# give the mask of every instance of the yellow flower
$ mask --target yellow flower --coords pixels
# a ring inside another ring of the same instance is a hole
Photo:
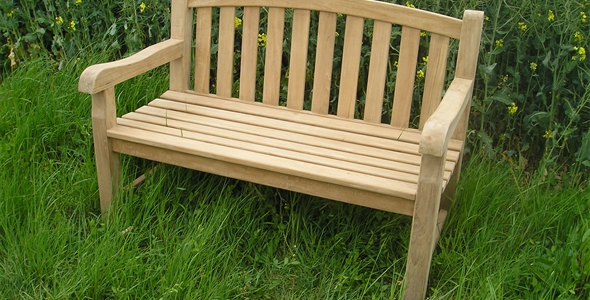
[[[503,41],[504,43],[503,39],[499,39],[495,41],[495,43],[496,47],[500,48],[503,47]]]
[[[484,18],[485,21],[489,21],[490,20],[489,16],[486,15]]]
[[[536,71],[538,65],[536,64],[538,63],[532,62],[530,64],[530,68],[532,71]]]
[[[508,112],[510,115],[514,115],[518,110],[518,108],[514,102],[512,102],[510,106],[507,107]]]
[[[548,11],[548,15],[547,17],[548,21],[553,21],[555,20],[555,16],[553,11],[551,10]]]
[[[411,8],[415,8],[415,6],[411,3],[408,1],[406,2],[406,6]]]
[[[578,31],[576,33],[575,31],[574,38],[574,42],[578,43],[579,45],[583,40],[584,38],[582,34]]]
[[[398,68],[398,61],[394,61],[393,67],[394,66],[396,68]]]
[[[75,21],[71,21],[70,23],[70,27],[72,31],[76,31],[76,26],[75,28],[76,24]]]
[[[242,24],[242,20],[240,18],[236,17],[235,18],[235,22],[234,20],[235,26],[235,28],[237,28]]]
[[[553,135],[552,131],[548,130],[547,130],[543,136],[545,139],[549,139],[553,137]]]
[[[427,33],[423,31],[421,31],[420,34],[421,37],[426,37],[427,35]]]
[[[64,21],[62,17],[60,16],[59,16],[55,18],[55,21],[56,25],[59,25],[63,23]]]
[[[6,12],[7,17],[11,18],[11,16],[12,18],[14,14],[14,10],[9,11],[7,14]]]
[[[423,79],[425,76],[425,74],[423,70],[418,70],[416,74],[417,78],[419,79]]]
[[[77,4],[81,4],[82,2],[82,0],[76,0],[75,3]]]
[[[335,36],[338,37],[339,37],[339,33],[337,32],[335,32]]]
[[[580,61],[584,61],[586,58],[586,51],[584,47],[579,47],[578,49],[578,53],[580,57],[579,59]]]
[[[420,63],[425,66],[426,65],[428,64],[428,56],[424,57],[422,57],[422,61],[424,62]]]
[[[140,6],[139,4],[140,13],[143,13],[145,10],[147,6],[146,5],[144,2],[141,2]]]
[[[258,34],[258,46],[261,47],[266,47],[267,37],[265,33],[260,33],[262,34]]]
[[[582,11],[581,13],[580,11],[580,15],[581,21],[582,23],[586,23],[587,21],[587,17],[586,13]]]
[[[521,31],[523,31],[523,32],[527,30],[528,27],[527,26],[524,22],[519,22],[518,25]]]

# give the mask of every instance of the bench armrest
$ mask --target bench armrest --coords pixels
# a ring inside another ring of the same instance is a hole
[[[148,71],[178,58],[182,57],[182,49],[184,41],[175,39],[170,39],[163,42],[150,46],[139,52],[129,57],[117,61],[93,65],[85,69],[80,78],[78,88],[80,92],[91,94],[95,94],[124,81]]]
[[[470,91],[473,84],[473,80],[459,78],[455,78],[452,82],[438,107],[425,124],[423,129],[419,146],[419,153],[440,157],[445,153],[446,149],[459,120],[462,115],[464,110],[470,103]]]

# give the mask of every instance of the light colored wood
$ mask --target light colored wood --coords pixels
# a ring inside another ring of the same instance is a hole
[[[351,16],[347,16],[345,32],[345,36],[342,63],[337,112],[338,117],[352,119],[354,116],[357,98],[358,77],[359,71],[360,57],[364,27],[364,19]]]
[[[285,189],[362,206],[408,215],[412,216],[414,201],[389,196],[360,189],[317,181],[306,178],[289,175],[231,163],[224,161],[186,154],[181,152],[144,145],[122,140],[113,140],[113,149],[118,152],[160,162],[220,175]]]
[[[437,157],[429,155],[423,155],[422,159],[420,176],[416,198],[406,267],[406,271],[404,279],[404,288],[403,299],[411,300],[416,299],[424,299],[425,295],[432,256],[432,250],[435,244],[437,235],[437,224],[442,186],[442,178],[444,167],[445,157]]]
[[[268,154],[294,161],[302,162],[373,176],[380,178],[391,179],[402,182],[417,184],[418,175],[399,170],[394,170],[379,166],[370,165],[366,162],[375,160],[361,155],[354,157],[352,155],[311,146],[303,145],[294,142],[278,141],[249,134],[237,134],[231,131],[170,120],[164,126],[166,120],[162,120],[157,124],[126,119],[120,119],[118,124],[130,127],[189,139],[252,152],[262,154]],[[357,158],[356,162],[350,158]]]
[[[114,89],[111,87],[105,90],[92,95],[92,117],[93,135],[100,200],[101,212],[107,212],[111,206],[111,203],[115,196],[120,183],[120,162],[118,153],[113,152],[111,141],[107,138],[107,131],[116,125],[116,118]]]
[[[367,83],[367,91],[364,114],[364,120],[373,123],[381,123],[382,112],[383,108],[383,99],[385,87],[387,69],[392,27],[390,23],[375,21],[374,25],[371,52],[368,80]]]
[[[212,8],[209,7],[197,8],[196,34],[195,57],[195,71],[194,90],[197,92],[206,93],[210,93],[210,73],[211,69],[210,65],[211,59],[211,41],[212,19]]]
[[[464,14],[464,25],[462,28],[461,37],[461,41],[458,52],[456,72],[456,77],[475,80],[480,42],[482,32],[484,13],[480,11],[467,10]],[[470,110],[466,109],[461,119],[458,123],[457,128],[453,134],[453,138],[464,141],[465,139]],[[468,92],[467,98],[471,99],[472,90]]]
[[[287,101],[287,107],[294,109],[302,110],[305,90],[305,84],[307,72],[307,57],[309,37],[310,15],[310,11],[296,9],[293,13],[293,22],[290,58]]]
[[[412,173],[417,172],[419,168],[421,156],[417,153],[394,153],[386,149],[377,148],[361,144],[339,140],[332,139],[332,137],[323,137],[311,136],[303,132],[299,133],[285,130],[281,127],[282,123],[280,123],[271,128],[237,122],[236,120],[225,120],[213,117],[198,115],[155,107],[149,106],[145,106],[137,110],[137,113],[130,113],[123,116],[124,118],[170,126],[177,123],[175,121],[183,123],[196,124],[226,130],[240,134],[252,134],[258,137],[264,137],[280,141],[294,142],[304,145],[317,147],[326,150],[334,150],[355,155],[361,152],[364,156],[378,159],[375,166],[387,166],[392,165],[391,169],[405,170]],[[445,168],[446,172],[452,172],[455,162],[448,158]],[[184,128],[190,125],[178,125],[177,128]],[[325,155],[331,155],[331,151],[325,151]],[[407,165],[406,167],[399,166],[398,164]],[[303,147],[292,147],[300,149]]]
[[[182,40],[170,39],[147,48],[129,57],[117,61],[93,65],[85,69],[81,75],[78,86],[78,90],[83,93],[94,94],[115,86],[117,84],[181,57],[184,44]]]
[[[319,115],[305,111],[297,111],[281,107],[274,107],[257,103],[246,103],[229,99],[225,99],[187,93],[180,93],[172,91],[167,91],[160,97],[164,99],[198,105],[241,113],[254,116],[265,116],[280,120],[321,127],[329,129],[337,129],[366,136],[379,137],[404,142],[419,143],[421,139],[421,132],[413,129],[397,129],[385,124],[370,124],[362,121],[340,118],[330,115]],[[460,141],[450,140],[448,149],[457,150],[461,149],[462,145]],[[295,127],[289,130],[297,130]]]
[[[358,173],[348,172],[343,172],[333,168],[284,158],[270,155],[198,141],[176,136],[152,132],[121,126],[116,126],[108,131],[108,137],[147,145],[204,157],[221,160],[231,163],[243,165],[295,176],[308,178],[314,180],[336,184],[402,198],[410,200],[414,199],[416,188],[415,184]]]
[[[262,135],[246,133],[218,127],[204,122],[205,124],[194,122],[183,113],[171,111],[165,112],[166,118],[149,114],[131,113],[127,114],[118,120],[118,124],[130,127],[177,135],[189,138],[194,138],[193,133],[218,137],[231,140],[281,149],[306,154],[301,156],[295,153],[283,152],[279,150],[269,150],[268,153],[316,163],[338,167],[337,160],[348,163],[378,168],[359,169],[351,165],[350,170],[357,170],[363,173],[395,179],[412,183],[416,183],[419,170],[419,164],[399,162],[391,158],[396,156],[395,152],[389,151],[386,159],[374,157],[370,154],[343,151],[338,148],[339,141],[323,139],[322,143],[327,145],[326,147],[302,142],[290,136],[293,134],[286,132],[277,135],[285,138],[281,139],[274,136],[267,137]],[[217,144],[232,145],[232,142],[217,140]],[[451,173],[445,169],[444,179],[448,180]],[[388,175],[390,170],[396,172]],[[252,149],[248,145],[243,148]],[[210,137],[201,137],[206,140]],[[324,157],[327,161],[321,161]],[[244,124],[237,124],[237,127]],[[309,155],[314,155],[311,159]]]
[[[413,96],[414,84],[416,73],[416,68],[420,38],[420,30],[409,27],[403,27],[400,48],[400,54],[398,60],[398,67],[395,86],[394,97],[391,121],[391,125],[400,128],[407,128],[409,124],[409,120]]]
[[[184,91],[189,89],[190,81],[191,56],[192,38],[193,9],[186,7],[186,0],[172,0],[171,17],[171,39],[182,40],[183,42],[181,53],[181,57],[170,61],[170,69],[169,84],[171,90],[180,91]]]
[[[431,32],[449,36],[455,38],[459,38],[461,34],[461,20],[454,18],[418,9],[379,1],[375,1],[363,0],[359,1],[339,0],[321,1],[313,0],[285,0],[281,1],[271,0],[189,0],[187,4],[191,7],[226,6],[248,6],[289,8],[330,12],[370,19],[397,24],[404,26],[410,26]]]
[[[378,148],[413,154],[418,152],[418,144],[405,142],[383,138],[369,136],[361,134],[348,132],[336,129],[296,123],[289,121],[278,120],[266,117],[262,117],[215,109],[207,107],[172,102],[165,100],[155,100],[150,102],[150,106],[176,110],[198,115],[202,115],[227,120],[232,120],[247,124],[272,128],[283,128],[287,131],[294,132],[320,137],[328,138],[345,141],[349,141],[354,143],[367,145]]]
[[[337,14],[321,11],[319,18],[317,43],[314,73],[314,77],[311,112],[323,114],[328,114],[330,97],[330,90],[331,86],[334,50]]]
[[[258,52],[258,35],[259,27],[260,7],[244,7],[243,22],[241,61],[240,74],[240,83],[239,98],[242,100],[255,102],[257,60]]]
[[[270,8],[269,10],[267,24],[267,39],[265,55],[264,84],[263,89],[263,103],[270,105],[278,105],[279,99],[281,76],[281,70],[283,46],[283,35],[285,19],[285,12],[283,8]]]
[[[442,101],[437,109],[428,120],[424,127],[420,143],[420,153],[427,154],[439,157],[445,155],[448,144],[455,128],[466,107],[470,104],[470,92],[473,85],[473,81],[459,78],[455,78],[449,87]]]
[[[431,35],[428,58],[422,103],[422,107],[420,115],[420,122],[419,129],[423,129],[424,125],[428,119],[437,108],[442,98],[442,89],[443,91],[445,81],[448,55],[449,41],[448,37],[435,34]]]
[[[221,7],[220,10],[219,31],[218,52],[217,77],[216,88],[216,95],[224,97],[231,97],[232,93],[233,83],[234,66],[233,62],[235,27],[235,7]]]
[[[172,0],[172,38],[124,60],[88,68],[80,78],[79,90],[92,94],[92,116],[101,208],[107,212],[119,185],[119,152],[130,155],[373,208],[409,215],[413,218],[404,287],[404,299],[424,299],[432,254],[446,218],[449,202],[440,196],[452,197],[460,174],[461,159],[477,63],[483,13],[467,10],[462,20],[380,1],[358,0],[315,1],[311,0]],[[145,106],[116,120],[114,85],[167,62],[171,65],[170,90]],[[403,27],[391,125],[380,123],[392,22]],[[419,129],[408,129],[421,31],[429,31],[431,36],[429,60]],[[354,119],[360,55],[363,40],[364,18],[375,19],[367,89],[367,97],[364,121]],[[337,116],[328,115],[337,13],[347,15]],[[302,110],[307,73],[307,54],[309,34],[310,10],[320,11],[320,20],[311,112]],[[285,8],[295,9],[290,63],[287,107],[278,107],[281,88]],[[233,62],[235,6],[244,8],[240,72],[240,100],[231,98],[234,78]],[[220,7],[220,19],[216,95],[209,95],[209,68],[212,24],[210,7]],[[460,38],[456,76],[440,101],[444,86],[449,38]],[[188,90],[193,12],[187,5],[197,8],[196,51],[194,92]],[[263,104],[254,102],[258,51],[265,57]],[[269,9],[266,45],[258,45],[258,29],[260,6]]]

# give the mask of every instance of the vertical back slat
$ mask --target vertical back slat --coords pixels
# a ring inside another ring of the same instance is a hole
[[[419,129],[422,129],[427,120],[437,108],[442,98],[442,91],[444,87],[446,72],[449,43],[449,37],[436,34],[431,34],[430,43],[424,88],[420,118],[420,122]]]
[[[404,128],[408,127],[412,101],[418,52],[420,37],[420,30],[405,26],[402,29],[402,35],[400,49],[400,53],[398,61],[398,69],[397,73],[392,114],[391,125],[397,127]]]
[[[294,9],[291,46],[289,74],[288,88],[287,107],[300,110],[303,109],[307,63],[307,54],[309,37],[310,17],[310,10],[304,10]]]
[[[281,72],[282,48],[285,16],[285,12],[283,8],[269,8],[268,19],[265,65],[264,75],[263,98],[263,103],[271,105],[278,105],[280,88]]]
[[[197,9],[196,34],[195,65],[195,74],[194,91],[202,93],[209,93],[210,76],[211,44],[212,14],[212,9],[209,7]]]
[[[235,23],[235,7],[220,7],[219,33],[218,52],[217,77],[217,95],[224,97],[231,97],[233,81],[233,61],[234,45]]]
[[[171,90],[184,92],[185,90],[189,89],[190,81],[191,56],[192,34],[193,9],[188,7],[181,1],[177,1],[173,0],[171,15],[171,38],[185,41],[181,57],[170,62],[170,75],[169,82]]]
[[[248,101],[255,101],[256,75],[258,48],[258,39],[257,41],[259,27],[260,7],[244,7],[243,22],[241,61],[241,65],[239,98]]]
[[[320,12],[315,63],[314,74],[314,79],[311,111],[316,113],[323,114],[327,114],[329,109],[329,102],[332,74],[336,25],[337,13]]]
[[[359,17],[349,16],[348,15],[346,21],[345,36],[341,74],[340,87],[338,103],[337,116],[345,118],[354,118],[354,114],[357,95],[357,89],[359,69],[364,23],[364,19]]]
[[[375,21],[373,33],[369,71],[367,87],[367,91],[364,114],[364,120],[368,122],[377,123],[381,123],[383,100],[388,62],[389,49],[391,36],[392,26],[390,23],[378,21]]]

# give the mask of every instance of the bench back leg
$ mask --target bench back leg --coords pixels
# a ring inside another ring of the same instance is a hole
[[[107,130],[116,125],[116,119],[114,90],[112,87],[92,95],[92,120],[94,144],[97,170],[101,211],[106,212],[109,208],[112,200],[119,185],[120,177],[120,165],[119,154],[112,151],[111,144],[107,137]]]

